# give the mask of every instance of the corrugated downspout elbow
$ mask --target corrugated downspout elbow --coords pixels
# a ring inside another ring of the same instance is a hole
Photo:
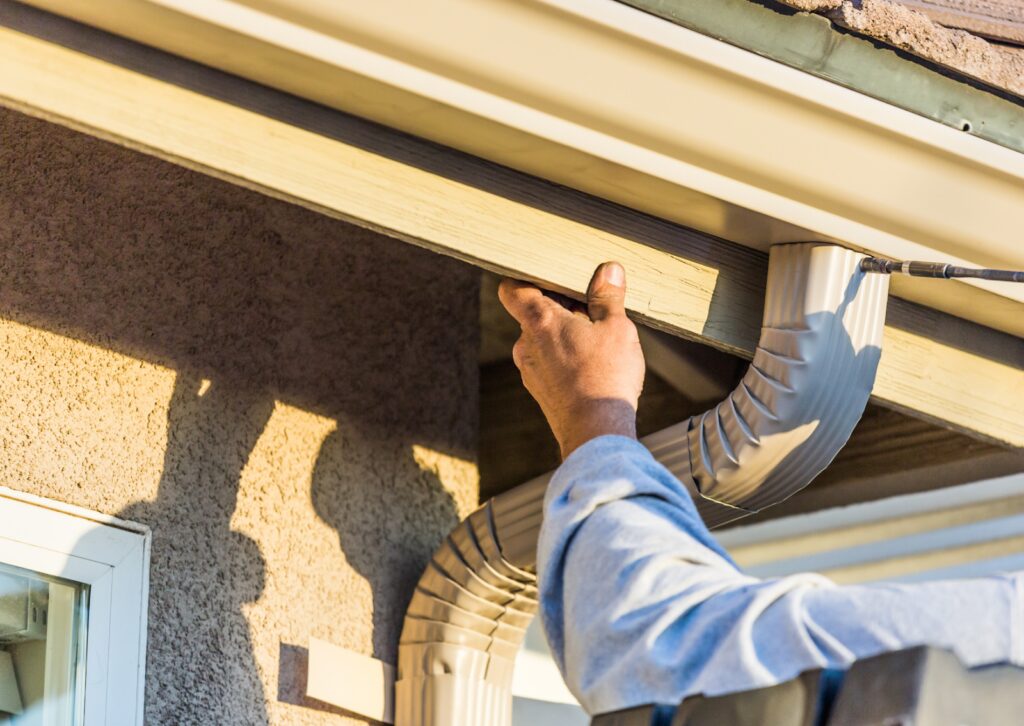
[[[877,370],[888,289],[887,276],[865,274],[858,268],[863,255],[833,245],[803,243],[775,246],[771,249],[762,333],[751,364],[738,387],[712,410],[644,438],[641,442],[689,488],[706,523],[711,528],[779,503],[806,486],[824,469],[849,438],[867,403]],[[399,646],[396,716],[397,726],[508,726],[511,722],[511,684],[514,659],[537,606],[535,566],[537,542],[548,475],[493,498],[456,527],[440,547],[421,578],[406,615]]]

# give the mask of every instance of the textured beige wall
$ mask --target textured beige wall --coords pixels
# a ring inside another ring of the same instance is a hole
[[[434,545],[476,501],[477,274],[472,268],[51,125],[8,112],[0,113],[0,483],[149,524],[153,529],[147,692],[147,724],[313,724],[350,722],[343,713],[303,700],[303,647],[313,635],[393,662],[401,615],[413,584]]]

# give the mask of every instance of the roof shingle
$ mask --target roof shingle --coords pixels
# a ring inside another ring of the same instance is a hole
[[[961,29],[947,27],[934,21],[925,14],[903,4],[887,0],[781,0],[786,4],[801,10],[822,14],[841,26],[997,87],[1024,97],[1024,54],[988,41],[981,37]],[[967,4],[969,0],[942,0],[947,4]],[[997,4],[1009,4],[1004,0],[997,0]]]

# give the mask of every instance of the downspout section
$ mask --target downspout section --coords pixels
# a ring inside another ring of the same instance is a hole
[[[644,438],[641,442],[688,487],[705,522],[712,528],[783,501],[810,483],[842,448],[862,414],[872,388],[879,358],[888,288],[888,276],[864,274],[858,267],[863,255],[833,245],[802,243],[775,246],[771,248],[762,334],[750,367],[738,387],[712,410]],[[406,615],[399,646],[396,716],[397,726],[511,726],[511,684],[514,659],[537,607],[536,550],[548,474],[489,500],[455,528],[438,549],[419,582]]]
[[[642,443],[689,488],[708,527],[715,527],[779,503],[804,488],[828,465],[849,438],[869,399],[880,357],[888,287],[885,275],[865,274],[858,269],[863,255],[832,245],[806,243],[773,246],[771,250],[761,335],[750,366],[736,390],[708,412],[644,438]]]

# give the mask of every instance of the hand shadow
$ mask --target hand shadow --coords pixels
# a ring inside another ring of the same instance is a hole
[[[167,447],[156,501],[132,504],[117,516],[153,526],[149,610],[156,616],[149,618],[146,723],[176,724],[229,723],[257,726],[268,723],[264,691],[254,657],[248,624],[241,607],[259,598],[264,588],[265,564],[256,542],[230,529],[241,473],[274,408],[273,396],[252,387],[217,381],[205,388],[199,378],[179,371],[168,410]]]
[[[414,459],[412,443],[396,440],[363,424],[356,430],[342,425],[325,439],[315,464],[312,482],[312,500],[316,514],[339,533],[339,544],[346,560],[370,585],[372,600],[372,656],[390,663],[396,663],[398,641],[404,613],[419,578],[437,546],[459,520],[455,500],[436,474],[420,466]]]

